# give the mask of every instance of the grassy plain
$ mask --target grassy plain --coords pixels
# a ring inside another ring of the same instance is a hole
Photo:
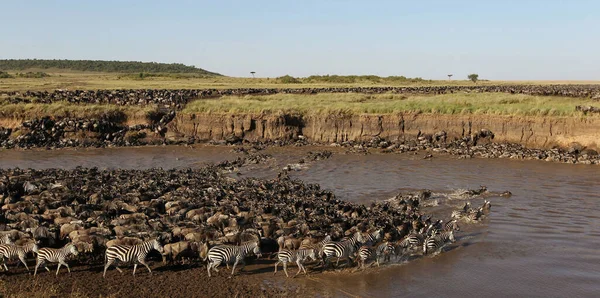
[[[328,87],[366,87],[389,86],[431,86],[454,85],[474,85],[469,80],[455,80],[393,81],[373,81],[365,80],[349,83],[310,82],[300,83],[284,83],[275,78],[246,78],[224,77],[197,77],[193,75],[179,74],[167,74],[159,75],[153,74],[140,79],[139,74],[125,74],[90,72],[81,72],[46,69],[42,70],[36,69],[30,69],[34,72],[43,71],[51,76],[43,78],[12,78],[0,79],[0,91],[50,90],[59,89],[80,89],[84,90],[101,89],[196,89],[212,88],[216,89],[237,88],[305,88]],[[477,85],[537,84],[600,84],[600,81],[479,81]],[[8,71],[13,75],[16,73]]]
[[[518,94],[496,93],[459,93],[436,95],[375,94],[341,93],[329,94],[302,95],[294,94],[279,94],[259,96],[227,96],[219,99],[197,100],[188,104],[183,112],[188,113],[276,113],[325,114],[390,114],[404,112],[443,114],[515,115],[530,116],[578,116],[583,114],[574,110],[576,105],[594,105],[594,100],[564,97],[535,96]]]

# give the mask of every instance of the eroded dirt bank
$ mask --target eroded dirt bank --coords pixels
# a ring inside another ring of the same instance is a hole
[[[598,149],[598,140],[600,140],[600,117],[536,117],[514,116],[409,114],[410,113],[390,115],[331,115],[307,116],[288,114],[273,115],[255,114],[179,114],[169,126],[174,135],[193,137],[198,140],[222,140],[234,136],[250,141],[281,139],[293,139],[303,136],[313,142],[326,143],[369,140],[376,137],[392,140],[405,140],[414,138],[420,134],[433,134],[445,130],[448,139],[462,138],[486,129],[494,133],[494,142],[507,142],[520,144],[533,148],[550,148],[554,146],[568,147],[572,142],[576,142],[587,148]]]

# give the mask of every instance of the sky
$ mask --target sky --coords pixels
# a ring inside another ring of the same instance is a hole
[[[350,0],[206,1],[135,1],[119,0],[85,1],[78,0],[28,1],[0,0],[3,13],[0,19],[0,59],[22,58],[151,61],[191,65],[230,76],[249,77],[252,70],[260,77],[327,75],[371,74],[382,76],[400,75],[430,79],[447,79],[447,74],[453,74],[455,79],[465,79],[469,73],[478,73],[481,79],[500,80],[600,80],[600,1],[573,0],[569,1],[549,0],[440,0],[354,1]]]

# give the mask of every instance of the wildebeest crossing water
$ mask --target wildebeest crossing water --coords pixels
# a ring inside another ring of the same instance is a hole
[[[308,286],[318,286],[334,296],[344,296],[346,292],[361,296],[433,296],[456,297],[470,295],[475,288],[482,296],[542,296],[547,297],[592,296],[600,290],[600,275],[596,265],[600,260],[597,250],[600,240],[600,190],[597,167],[592,166],[520,161],[482,159],[460,160],[441,157],[425,160],[418,156],[373,154],[364,156],[335,154],[330,159],[313,163],[304,170],[290,173],[291,177],[311,183],[318,183],[322,188],[331,190],[342,200],[366,203],[388,199],[401,192],[431,188],[433,195],[426,212],[437,218],[448,218],[451,212],[462,207],[467,199],[475,209],[482,205],[485,199],[491,200],[492,213],[479,224],[462,224],[455,243],[449,246],[446,252],[435,256],[417,258],[408,262],[356,272],[332,272],[312,275],[308,278],[299,278],[294,282]],[[104,155],[116,149],[73,151],[55,151],[1,152],[0,167],[43,167],[47,168],[103,165],[116,168],[184,167],[202,162],[229,159],[223,150],[159,147],[136,149],[117,149],[135,153],[135,160],[114,154],[108,161]],[[285,164],[295,161],[306,153],[304,149],[282,148],[269,150],[274,158],[272,162],[241,169],[241,176],[274,177]],[[495,196],[462,197],[460,189],[478,189],[480,185],[486,185],[491,192],[512,191],[510,198]],[[264,281],[285,280],[285,275],[272,276],[272,264],[270,274],[264,275]],[[15,154],[27,155],[26,160],[14,161]],[[6,276],[11,282],[28,276]],[[248,274],[262,276],[250,270]],[[247,278],[247,274],[236,278]]]

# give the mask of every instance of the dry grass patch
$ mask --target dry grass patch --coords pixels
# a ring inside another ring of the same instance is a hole
[[[479,114],[502,115],[541,116],[584,116],[581,112],[575,111],[575,105],[594,105],[593,100],[564,97],[535,96],[518,94],[494,93],[460,93],[436,95],[376,94],[341,93],[322,94],[312,95],[280,94],[261,96],[228,96],[217,99],[197,100],[189,103],[183,113],[298,113],[306,115],[315,114],[391,114],[401,112],[442,114]]]

